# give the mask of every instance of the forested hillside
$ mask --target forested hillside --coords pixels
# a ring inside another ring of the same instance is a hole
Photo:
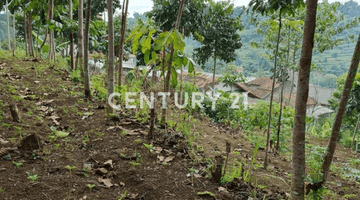
[[[357,35],[360,31],[360,27],[358,24],[357,26],[344,31],[336,36],[335,39],[344,38],[344,43],[330,50],[327,50],[320,54],[320,53],[314,55],[314,64],[321,69],[321,76],[319,77],[313,73],[311,79],[311,83],[318,84],[322,87],[336,88],[336,84],[335,82],[337,77],[347,72],[355,45]],[[236,51],[237,57],[234,63],[237,67],[243,67],[245,76],[254,76],[258,77],[263,76],[271,76],[270,70],[273,66],[273,61],[270,61],[263,56],[266,50],[259,49],[255,49],[250,46],[250,42],[253,41],[262,42],[264,35],[257,33],[257,27],[248,20],[252,17],[245,12],[241,17],[244,28],[240,33],[243,44],[242,48]],[[344,25],[355,17],[360,16],[360,6],[357,2],[349,1],[337,8],[337,15],[344,15],[344,21],[338,24],[338,26]],[[191,55],[193,49],[199,47],[200,43],[195,40],[189,38],[185,40],[186,44],[186,52]],[[205,71],[211,72],[212,70],[213,63],[209,62],[204,67]],[[257,19],[259,24],[268,17],[259,16]],[[236,14],[242,13],[242,9],[237,6],[235,13]],[[353,42],[346,38],[353,34],[355,37]]]

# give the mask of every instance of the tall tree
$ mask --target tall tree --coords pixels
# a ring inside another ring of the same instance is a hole
[[[26,56],[30,55],[29,54],[28,39],[27,25],[26,12],[24,12],[24,18],[23,16],[24,22],[24,27],[25,43],[25,48]]]
[[[310,70],[312,59],[312,52],[314,45],[314,38],[316,21],[317,7],[317,0],[307,0],[306,18],[304,28],[303,40],[301,57],[300,62],[300,66],[298,78],[298,86],[295,110],[295,116],[293,138],[293,149],[292,160],[293,158],[292,167],[293,171],[292,180],[292,199],[304,199],[304,189],[305,167],[305,128],[306,106],[308,97],[309,89],[309,82]]]
[[[73,33],[71,29],[70,30],[70,39],[69,37],[70,41],[70,59],[71,69],[73,70],[75,69],[74,60],[74,46]],[[73,19],[73,6],[72,1],[74,0],[69,0],[69,21],[71,22]]]
[[[164,93],[169,92],[170,88],[170,79],[172,72],[172,64],[174,53],[174,48],[172,44],[170,46],[170,56],[168,62],[168,68],[166,75],[165,82]],[[183,8],[183,7],[185,0],[181,0],[176,22],[175,24],[175,28],[174,32],[177,32],[179,28],[180,25]],[[166,119],[166,109],[163,109],[162,112],[162,116],[161,125],[162,123],[165,127]]]
[[[10,29],[9,16],[9,12],[8,8],[9,4],[8,5],[8,0],[6,0],[6,5],[5,9],[6,8],[5,10],[6,14],[6,18],[7,32],[8,46],[8,50],[11,51],[10,35]]]
[[[123,53],[123,49],[125,37],[126,24],[127,18],[127,14],[128,10],[129,0],[125,0],[123,1],[122,14],[121,34],[120,43],[120,48],[119,65],[119,72],[118,85],[121,86],[122,82],[122,69]],[[126,5],[125,3],[126,1]]]
[[[108,82],[107,97],[113,93],[114,93],[114,70],[115,72],[114,65],[114,35],[113,16],[113,0],[107,0],[108,5],[107,9],[108,7],[108,62],[107,60],[108,67],[107,72],[108,70]],[[106,110],[108,114],[113,113],[114,111],[112,107],[107,103],[107,108]]]
[[[89,46],[89,32],[91,8],[91,0],[87,0],[86,9],[86,15],[85,30],[84,35],[85,33],[84,42],[84,79],[85,97],[89,99],[91,98],[90,83],[89,71],[88,64]]]
[[[83,0],[79,0],[78,11],[78,44],[77,48],[78,56],[78,62],[80,70],[83,72],[83,67],[84,62],[83,57],[84,52],[83,41],[84,43],[83,34]]]
[[[343,118],[343,116],[345,112],[350,93],[358,68],[360,60],[360,33],[358,39],[354,52],[349,70],[347,78],[345,82],[345,84],[343,92],[341,97],[340,102],[336,115],[332,129],[332,134],[328,143],[327,148],[328,146],[327,151],[325,155],[324,160],[322,167],[323,173],[323,177],[322,184],[324,184],[327,178],[327,177],[333,157],[336,147],[338,137]]]
[[[210,2],[210,6],[208,11],[206,15],[203,19],[203,23],[199,29],[199,33],[205,38],[202,42],[202,47],[194,49],[194,55],[196,59],[200,64],[204,65],[211,56],[214,60],[213,77],[213,89],[215,84],[216,64],[217,59],[223,60],[227,63],[234,61],[236,57],[235,50],[241,48],[242,46],[240,35],[237,32],[241,30],[240,19],[238,18],[233,18],[232,15],[234,13],[233,4],[229,4],[228,2],[218,2],[216,3]]]
[[[50,46],[49,57],[48,55],[49,60],[55,60],[55,44],[54,31],[54,27],[51,27],[50,29],[49,40]],[[56,0],[50,0],[49,3],[49,13],[48,11],[49,16],[49,18],[48,16],[50,23],[53,19],[54,7],[54,1]]]
[[[278,35],[276,48],[275,53],[275,59],[273,71],[273,79],[271,92],[270,99],[270,105],[268,121],[267,134],[266,146],[265,151],[265,155],[264,166],[266,169],[267,165],[268,149],[269,145],[270,135],[270,127],[271,123],[272,107],[274,90],[276,79],[276,70],[277,66],[278,52],[279,48],[281,31],[282,25],[282,9],[280,9],[279,14],[279,22]],[[280,106],[282,106],[281,104]]]
[[[27,26],[28,42],[29,54],[32,56],[34,56],[33,46],[33,42],[32,31],[31,14],[29,10],[27,13]]]

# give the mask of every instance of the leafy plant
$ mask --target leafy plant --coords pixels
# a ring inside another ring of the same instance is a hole
[[[32,182],[37,180],[38,178],[39,177],[35,174],[32,174],[28,172],[26,172],[26,173],[28,177],[27,178],[32,181]]]
[[[91,193],[92,188],[96,187],[95,186],[95,184],[87,184],[86,187],[88,187],[90,190]]]
[[[23,166],[21,165],[24,163],[20,162],[15,162],[14,160],[13,164],[17,167]]]
[[[83,169],[84,177],[88,177],[88,174],[90,170],[88,167],[86,167]]]
[[[77,168],[74,166],[66,165],[68,166],[65,166],[66,169],[70,171],[70,175],[71,177],[71,173],[74,168]]]

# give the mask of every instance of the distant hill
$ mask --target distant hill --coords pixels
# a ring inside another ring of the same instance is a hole
[[[250,47],[250,41],[254,40],[261,43],[265,35],[258,35],[256,31],[257,28],[249,22],[249,16],[245,12],[242,16],[242,23],[245,28],[240,34],[243,42],[243,47],[236,52],[237,56],[236,60],[233,64],[237,65],[237,67],[243,67],[245,76],[271,76],[270,70],[273,66],[273,62],[268,60],[262,56],[266,50],[258,49],[254,49]],[[311,78],[312,83],[321,85],[323,87],[331,88],[336,87],[335,81],[337,76],[347,73],[355,46],[355,42],[345,42],[343,44],[335,48],[313,56],[313,62],[323,70],[317,73],[312,73]],[[338,7],[338,14],[344,14],[345,19],[340,25],[352,20],[355,17],[360,17],[360,6],[357,2],[349,1]],[[356,41],[360,31],[360,25],[357,26],[345,31],[342,33],[336,36],[336,38],[345,38],[350,35],[354,35]],[[186,45],[186,53],[191,55],[194,48],[198,47],[200,43],[190,38],[185,39]],[[209,72],[212,71],[213,63],[211,59],[205,66],[204,70]],[[235,14],[241,13],[241,8],[237,6]],[[221,65],[226,65],[220,61],[218,73],[221,73]],[[261,17],[257,19],[260,23],[267,18],[259,16]]]

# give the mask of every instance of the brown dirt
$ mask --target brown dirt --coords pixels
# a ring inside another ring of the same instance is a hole
[[[251,170],[252,177],[249,183],[237,178],[230,184],[224,186],[228,192],[219,191],[220,184],[206,177],[207,173],[190,174],[190,169],[203,170],[209,166],[205,158],[212,158],[219,153],[226,156],[225,141],[230,142],[232,149],[229,157],[228,170],[234,163],[234,159],[243,162],[245,171],[249,168],[254,146],[245,140],[239,130],[233,131],[221,124],[215,124],[205,117],[201,116],[201,123],[194,124],[193,134],[199,136],[194,140],[192,148],[188,148],[184,137],[170,128],[165,131],[157,127],[155,134],[157,140],[152,142],[156,151],[150,152],[142,143],[152,143],[146,139],[149,123],[141,123],[136,120],[126,116],[111,119],[105,115],[102,102],[95,99],[87,102],[83,98],[83,86],[68,80],[69,75],[67,71],[41,61],[26,60],[22,61],[0,59],[0,98],[5,104],[1,107],[4,112],[0,127],[0,148],[19,147],[10,153],[11,159],[0,158],[0,177],[1,199],[120,199],[126,191],[128,199],[250,199],[252,194],[256,194],[255,199],[286,199],[289,193],[291,163],[289,155],[270,154],[270,167],[266,170],[260,167]],[[327,187],[335,191],[337,199],[341,199],[344,194],[360,194],[358,183],[345,180],[332,172]],[[349,156],[356,157],[354,153],[340,146],[335,154],[340,163],[346,161]],[[8,105],[14,101],[17,103],[20,115],[20,122],[13,122]],[[64,138],[57,138],[54,142],[50,136],[54,135],[51,126],[70,134]],[[175,121],[179,120],[179,114],[185,111],[168,111],[168,116]],[[260,149],[256,159],[256,164],[261,165],[265,150]],[[20,145],[23,138],[34,134],[38,137],[31,137],[26,145]],[[38,175],[38,180],[29,181],[27,173]],[[215,196],[197,194],[206,191],[212,192]],[[13,95],[24,97],[22,101],[14,100]],[[89,184],[96,185],[92,190],[85,186]],[[13,162],[23,163],[17,168]],[[91,168],[88,173],[84,172],[85,167]],[[71,171],[64,166],[76,167]],[[112,166],[104,162],[112,160]],[[238,155],[234,154],[234,148],[238,151]],[[198,149],[198,146],[203,147],[203,151]],[[122,134],[125,129],[128,134]],[[159,163],[159,158],[165,160]]]

